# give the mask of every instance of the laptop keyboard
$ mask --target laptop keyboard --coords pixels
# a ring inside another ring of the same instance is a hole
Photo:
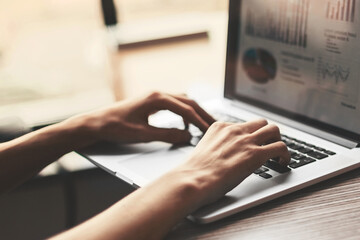
[[[289,136],[282,134],[281,137],[283,142],[287,145],[291,158],[290,162],[288,167],[280,165],[278,162],[278,159],[272,159],[268,160],[265,164],[253,173],[265,179],[269,179],[273,177],[270,172],[270,169],[275,172],[282,174],[317,161],[320,161],[332,155],[335,155],[336,153],[327,149],[322,148],[312,144]],[[245,122],[244,120],[227,115],[221,114],[214,114],[213,116],[219,121],[235,123],[240,123]],[[203,135],[199,129],[193,127],[189,129],[193,137],[191,141],[191,145],[196,146],[201,139]]]

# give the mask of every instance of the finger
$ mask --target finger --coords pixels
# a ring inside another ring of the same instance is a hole
[[[280,141],[281,139],[280,131],[278,127],[277,126],[273,124],[269,124],[259,129],[251,134],[254,136],[255,142],[258,145],[265,145],[273,142]]]
[[[216,120],[208,113],[193,100],[186,97],[186,95],[169,95],[180,101],[186,104],[191,106],[206,122],[210,125],[214,123]]]
[[[265,161],[264,162],[270,159],[277,158],[279,158],[279,163],[285,166],[289,164],[290,160],[290,154],[285,143],[281,141],[278,141],[267,145],[261,146],[261,148],[266,157]]]
[[[266,120],[264,119],[260,119],[252,121],[251,121],[239,124],[234,124],[234,126],[239,127],[239,131],[241,131],[241,133],[249,133],[249,134],[254,132],[262,128],[268,124]]]
[[[160,128],[149,126],[144,132],[144,141],[147,142],[156,141],[160,141],[169,143],[174,144],[181,144],[190,142],[191,138],[192,138],[191,134],[187,131],[174,128],[172,129],[168,129]]]
[[[193,107],[182,102],[170,96],[164,96],[161,100],[159,104],[162,109],[166,109],[171,111],[179,115],[184,118],[187,122],[191,123],[198,127],[201,131],[206,132],[209,127],[209,124],[197,113]]]
[[[186,130],[190,129],[189,128],[189,122],[188,122],[184,119],[183,118],[184,128]]]

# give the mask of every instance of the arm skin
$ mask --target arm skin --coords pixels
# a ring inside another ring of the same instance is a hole
[[[26,135],[15,140],[0,144],[0,194],[12,189],[34,176],[45,167],[56,160],[63,155],[70,152],[87,146],[100,141],[116,141],[122,143],[134,143],[139,142],[162,141],[176,144],[189,142],[191,135],[187,130],[154,128],[148,124],[148,117],[157,111],[167,109],[182,116],[185,122],[192,123],[198,126],[204,133],[215,120],[193,101],[181,95],[175,96],[159,93],[153,93],[145,97],[139,99],[124,101],[105,109],[74,117],[63,122]]]
[[[81,121],[67,122],[65,122],[39,130],[21,137],[12,141],[0,144],[0,193],[6,192],[16,187],[37,174],[45,167],[59,158],[63,155],[76,149],[91,143],[89,140],[87,131],[82,126]]]
[[[38,172],[42,168],[65,153],[101,140],[111,140],[123,142],[146,142],[158,140],[174,143],[186,142],[191,138],[187,130],[172,129],[168,130],[151,127],[147,123],[148,116],[162,109],[168,109],[184,117],[184,122],[193,123],[206,133],[188,160],[180,166],[146,186],[137,190],[108,209],[91,219],[72,229],[53,237],[58,239],[161,239],[182,219],[199,207],[217,200],[241,182],[256,169],[260,167],[268,158],[279,157],[282,164],[287,164],[290,158],[285,144],[281,142],[279,130],[276,126],[267,124],[266,120],[260,120],[243,124],[216,123],[212,124],[214,120],[194,102],[182,96],[173,96],[155,93],[139,100],[123,102],[111,108],[76,117],[10,142],[0,145],[0,162],[1,192],[14,187]]]

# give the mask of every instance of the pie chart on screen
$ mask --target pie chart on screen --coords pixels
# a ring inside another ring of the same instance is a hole
[[[243,67],[249,78],[256,83],[261,84],[265,84],[272,80],[274,80],[276,75],[277,69],[277,64],[275,59],[273,55],[268,51],[264,49],[258,48],[252,48],[247,50],[244,54],[243,59]]]

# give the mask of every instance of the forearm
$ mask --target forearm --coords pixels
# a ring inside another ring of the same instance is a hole
[[[201,205],[199,187],[193,175],[191,175],[185,172],[176,170],[165,175],[146,187],[137,190],[102,213],[79,226],[69,231],[56,236],[55,239],[76,239],[80,238],[93,239],[162,239],[176,224]]]
[[[89,144],[90,139],[87,135],[89,131],[82,124],[82,118],[78,118],[60,123],[23,136],[17,139],[4,143],[0,144],[0,194],[11,189],[22,183],[35,175],[44,168],[44,167],[53,162],[63,155],[76,149]]]

